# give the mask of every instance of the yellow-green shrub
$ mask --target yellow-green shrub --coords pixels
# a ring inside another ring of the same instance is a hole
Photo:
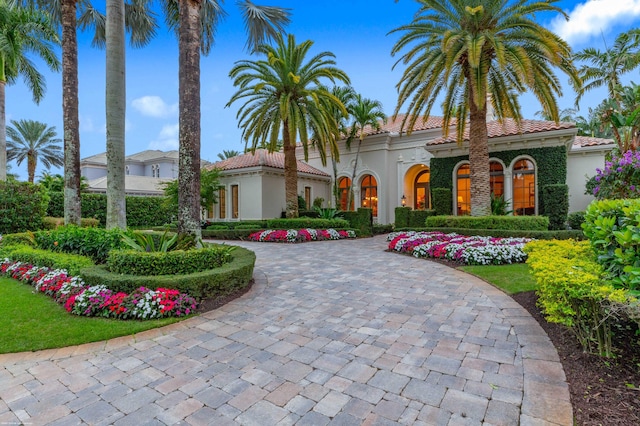
[[[589,242],[563,241],[551,240],[553,241],[535,241],[527,244],[523,250],[529,255],[527,261],[539,286],[538,293],[539,298],[538,302],[548,321],[563,324],[572,329],[586,351],[595,351],[604,356],[612,356],[611,335],[611,323],[617,311],[629,302],[630,298],[625,290],[615,289],[611,283],[603,280],[603,270],[601,265],[597,263]]]

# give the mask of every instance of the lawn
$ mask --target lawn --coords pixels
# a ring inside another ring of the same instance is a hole
[[[458,268],[463,271],[481,278],[506,292],[508,294],[514,294],[523,292],[537,290],[537,285],[535,279],[530,273],[529,266],[523,263],[517,263],[513,264],[480,266],[462,266]]]
[[[132,334],[177,322],[184,318],[169,318],[143,321],[82,317],[70,314],[60,305],[44,294],[36,294],[33,287],[8,278],[0,278],[0,343],[0,353],[8,353],[56,348],[104,340]]]

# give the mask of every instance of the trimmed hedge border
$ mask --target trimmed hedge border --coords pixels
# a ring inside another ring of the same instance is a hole
[[[94,262],[88,257],[76,254],[60,253],[52,252],[48,250],[37,249],[27,245],[4,245],[0,247],[0,257],[7,257],[11,260],[54,269],[65,269],[71,275],[76,275],[84,268],[93,266]]]
[[[474,229],[497,229],[519,231],[547,231],[549,227],[549,218],[545,216],[431,216],[426,218],[424,226],[428,228],[451,228]]]
[[[243,288],[247,286],[252,278],[256,257],[252,251],[237,246],[232,253],[234,259],[229,263],[225,264],[218,268],[185,275],[152,275],[139,276],[120,274],[109,272],[104,265],[84,268],[80,271],[80,275],[87,285],[104,285],[113,291],[129,293],[140,287],[156,288],[161,287],[174,289],[188,294],[198,300],[222,296]]]
[[[468,236],[487,236],[505,238],[505,237],[524,238],[528,238],[546,240],[556,239],[561,240],[571,239],[580,240],[586,240],[584,233],[580,230],[560,230],[550,231],[528,230],[482,229],[462,228],[446,227],[428,227],[426,228],[403,228],[395,230],[397,231],[416,231],[429,232],[434,231],[441,232],[446,234],[451,233]]]

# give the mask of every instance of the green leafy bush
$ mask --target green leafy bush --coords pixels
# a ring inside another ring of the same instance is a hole
[[[578,212],[573,212],[569,214],[568,215],[567,221],[571,229],[577,230],[581,230],[582,228],[582,224],[584,223],[585,219],[585,211],[576,211]]]
[[[445,188],[443,187],[439,188],[431,188],[432,206],[435,211],[437,215],[451,215],[453,212],[453,197],[451,188]]]
[[[35,234],[36,241],[39,248],[56,252],[61,252],[81,255],[90,257],[96,263],[105,263],[109,250],[123,248],[122,238],[123,232],[117,229],[107,230],[100,228],[83,228],[72,225],[68,225],[48,231],[40,231]]]
[[[543,231],[549,228],[549,218],[542,216],[431,216],[426,219],[425,224],[426,228],[452,228],[475,229],[493,229]]]
[[[49,198],[45,189],[40,186],[25,182],[9,181],[0,181],[0,234],[4,234],[22,232],[29,230],[33,231],[42,229],[42,219],[46,214],[46,209],[48,204]]]
[[[611,281],[616,288],[628,289],[640,295],[640,199],[624,199],[622,200],[603,200],[591,202],[586,211],[583,227],[584,233],[590,240],[598,261],[603,267],[606,279]]]
[[[91,259],[85,256],[63,253],[56,253],[46,250],[38,249],[25,245],[16,245],[4,246],[0,246],[0,255],[7,257],[12,260],[23,262],[42,267],[47,267],[55,269],[66,269],[70,275],[77,275],[82,268],[93,266],[94,264]]]
[[[341,229],[349,227],[349,222],[343,219],[320,219],[299,217],[301,218],[287,219],[272,219],[267,221],[267,228],[272,229],[302,229],[306,228],[319,229],[326,229],[328,228]]]
[[[463,228],[445,227],[429,228],[424,227],[420,228],[404,228],[396,229],[396,231],[437,231],[445,233],[454,233],[466,236],[483,236],[500,237],[527,238],[549,240],[553,239],[564,240],[569,239],[582,240],[586,239],[582,231],[574,230],[556,230],[552,231],[548,230],[541,231],[535,230],[515,230],[493,229],[475,229]]]
[[[343,211],[341,214],[348,223],[347,228],[354,229],[359,237],[370,237],[373,233],[373,213],[371,208],[358,208],[358,211]]]
[[[310,210],[302,209],[300,210],[299,211],[299,216],[300,218],[304,217],[309,218],[318,218],[320,217],[319,213],[315,210]],[[282,218],[286,219],[286,211],[284,216]]]
[[[4,246],[15,245],[25,245],[33,247],[37,245],[34,232],[29,231],[25,232],[9,234],[2,235],[2,237],[0,240],[0,249]]]
[[[568,241],[535,241],[525,245],[525,252],[529,254],[527,262],[538,283],[538,301],[548,321],[563,324],[573,330],[585,351],[595,352],[608,357],[614,355],[611,340],[611,327],[615,313],[629,301],[628,295],[623,290],[617,290],[602,279],[603,269],[596,261],[588,242]]]
[[[64,226],[64,218],[54,217],[50,217],[48,216],[43,218],[43,229],[54,229],[61,226]],[[99,222],[97,219],[89,218],[81,218],[81,227],[99,227]]]
[[[412,209],[409,207],[395,207],[395,228],[404,228],[409,227],[409,216]]]
[[[409,227],[424,227],[426,222],[426,218],[437,215],[435,210],[412,210],[409,214]]]
[[[545,201],[545,214],[549,219],[549,229],[556,230],[565,229],[566,225],[569,206],[569,192],[567,184],[554,184],[552,185],[547,185],[543,187],[543,198]]]
[[[387,234],[391,232],[393,232],[394,228],[393,224],[374,224],[373,227],[373,233],[374,235]]]
[[[598,199],[635,199],[640,198],[640,151],[632,151],[630,150],[621,155],[613,155],[610,161],[607,161],[604,169],[596,169],[596,176],[593,178],[596,184],[593,188],[593,194]]]
[[[253,229],[263,229],[267,227],[267,220],[243,220],[245,221],[221,222],[223,221],[213,222],[209,222],[206,229],[214,229],[212,227],[216,227],[215,229],[235,229],[241,227],[240,229],[248,229],[249,227],[253,227]]]
[[[111,250],[107,259],[107,268],[110,272],[140,276],[141,275],[182,275],[217,268],[233,259],[231,252],[235,246],[216,245],[194,250],[179,250],[163,252],[159,251],[151,252],[132,250]]]
[[[139,276],[109,272],[106,265],[102,265],[82,269],[80,275],[87,285],[104,285],[113,291],[129,293],[141,287],[153,288],[164,287],[179,290],[199,300],[206,298],[214,298],[228,294],[247,286],[252,278],[255,261],[255,255],[252,251],[238,247],[234,250],[232,261],[223,265],[218,268],[185,275],[151,275]]]
[[[325,219],[330,219],[341,218],[342,216],[342,212],[337,209],[333,208],[325,208],[315,207],[314,209],[318,215],[318,218]]]

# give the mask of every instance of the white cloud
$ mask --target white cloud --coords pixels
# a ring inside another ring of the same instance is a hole
[[[146,116],[162,118],[173,116],[177,113],[178,108],[178,104],[168,105],[160,96],[143,96],[143,97],[132,100],[132,106],[142,114]]]
[[[558,34],[570,44],[581,44],[588,41],[590,37],[598,35],[602,33],[606,33],[616,25],[632,21],[636,18],[640,17],[640,0],[588,0],[577,4],[572,10],[568,11],[569,17],[569,22],[560,16],[556,17],[551,24],[551,30]]]
[[[178,149],[179,145],[179,125],[177,124],[163,126],[159,133],[157,138],[149,143],[149,149],[166,150],[174,150]]]

